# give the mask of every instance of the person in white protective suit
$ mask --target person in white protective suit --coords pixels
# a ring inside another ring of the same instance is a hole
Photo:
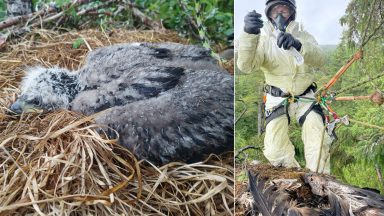
[[[302,139],[304,144],[306,167],[312,171],[317,171],[323,173],[330,173],[330,160],[329,147],[332,141],[328,133],[323,133],[324,127],[324,116],[320,105],[307,98],[315,98],[316,85],[314,83],[314,74],[307,66],[321,66],[324,62],[324,56],[313,36],[299,28],[299,24],[295,22],[296,10],[296,0],[267,0],[265,12],[269,21],[262,23],[261,15],[253,11],[247,14],[244,20],[244,31],[239,38],[238,57],[237,65],[240,71],[247,73],[260,69],[264,72],[266,85],[264,89],[266,96],[265,108],[266,112],[266,132],[264,142],[264,155],[274,166],[295,167],[300,167],[295,158],[294,147],[289,139],[288,128],[291,118],[296,118],[302,128]],[[296,49],[304,59],[303,65],[295,58],[290,49]]]

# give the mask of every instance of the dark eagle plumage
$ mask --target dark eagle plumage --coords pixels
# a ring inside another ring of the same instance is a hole
[[[97,117],[96,122],[109,126],[119,133],[119,142],[128,148],[140,159],[146,159],[159,165],[174,161],[193,162],[201,160],[211,153],[220,153],[233,149],[233,78],[218,66],[207,50],[198,46],[169,43],[156,44],[144,43],[136,43],[105,47],[95,50],[88,55],[85,65],[76,74],[60,68],[43,69],[35,67],[32,72],[28,73],[21,86],[22,92],[17,102],[10,108],[17,112],[25,111],[31,108],[41,107],[45,110],[51,110],[59,108],[66,108],[89,115],[110,108],[105,114]]]

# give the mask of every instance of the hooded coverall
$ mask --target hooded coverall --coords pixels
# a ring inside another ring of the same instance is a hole
[[[276,31],[272,23],[270,21],[265,22],[260,34],[256,35],[243,32],[239,39],[238,56],[237,66],[243,72],[248,73],[260,69],[264,72],[266,85],[274,86],[281,89],[284,93],[288,93],[295,96],[303,94],[314,81],[314,74],[307,66],[321,66],[324,62],[324,56],[320,48],[314,38],[308,33],[299,29],[299,24],[292,20],[287,27],[285,31],[291,34],[302,43],[300,52],[304,58],[304,64],[298,66],[294,58],[285,50],[277,46]],[[321,115],[313,111],[308,112],[302,127],[302,139],[304,143],[304,147],[306,163],[306,167],[312,171],[316,171],[324,173],[330,173],[330,160],[329,147],[332,141],[328,134],[325,131],[323,145],[321,145],[324,127],[324,123]],[[264,156],[275,166],[296,167],[300,167],[294,156],[295,154],[294,147],[289,139],[288,132],[288,119],[287,115],[282,115],[269,122],[266,126],[266,130],[264,142]],[[289,104],[288,111],[289,117],[298,119],[305,114],[312,104],[308,102],[297,101]],[[266,94],[266,112],[270,111],[287,98],[279,97],[275,97],[270,94]],[[314,93],[311,91],[302,96],[314,98]]]

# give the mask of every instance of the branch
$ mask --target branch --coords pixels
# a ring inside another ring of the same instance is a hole
[[[187,21],[191,24],[187,26],[190,28],[192,34],[195,38],[200,39],[200,37],[195,31],[199,32],[199,28],[198,26],[194,20],[190,15],[189,13],[185,13],[185,14],[187,18]],[[187,11],[187,7],[183,1],[181,0],[179,0],[179,5],[181,6],[182,10]]]
[[[107,1],[104,3],[91,8],[85,9],[77,13],[78,16],[81,16],[90,12],[92,12],[101,8],[108,6],[113,3],[117,1],[113,0],[110,0],[108,1]]]
[[[147,16],[141,11],[138,8],[134,3],[130,3],[126,1],[124,1],[124,4],[127,5],[128,8],[130,8],[134,16],[140,19],[142,23],[143,23],[148,26],[156,30],[160,29],[162,28],[162,24],[160,22],[156,21],[155,21],[151,18]]]
[[[8,27],[20,24],[24,25],[24,29],[29,29],[32,27],[37,27],[45,23],[56,21],[56,25],[57,27],[66,16],[66,11],[74,7],[77,11],[76,15],[78,16],[93,15],[98,14],[113,15],[112,13],[104,12],[98,12],[98,9],[107,7],[113,3],[117,3],[119,7],[118,11],[124,10],[128,10],[132,11],[133,16],[138,18],[145,25],[153,29],[161,29],[162,27],[161,22],[153,20],[138,9],[138,7],[134,4],[124,0],[106,0],[102,3],[98,5],[78,11],[80,5],[91,3],[93,1],[87,0],[73,0],[72,2],[64,6],[61,12],[57,11],[54,7],[46,8],[32,14],[11,18],[5,21],[0,23],[0,30],[8,28]],[[7,35],[15,36],[21,35],[20,34],[18,29],[12,29],[4,36],[2,38],[0,45],[5,43],[5,40],[11,38]],[[39,17],[39,19],[35,19]]]
[[[2,22],[0,22],[0,30],[2,30],[4,29],[20,23],[28,21],[31,18],[54,12],[56,12],[56,9],[51,7],[47,9],[45,8],[41,10],[34,13],[29,14],[20,16],[12,17]]]
[[[109,0],[102,4],[77,12],[76,16],[81,16],[85,15],[90,12],[107,6],[117,1],[115,0]],[[48,17],[44,19],[40,22],[33,22],[35,23],[31,24],[31,27],[35,27],[41,24],[41,22],[44,23],[46,23],[60,18],[64,16],[65,14],[65,10],[64,10],[59,13],[52,16]],[[88,3],[88,1],[87,0],[83,0],[83,1],[74,2],[73,4],[66,8],[69,8],[76,5],[78,6],[82,4]]]
[[[243,152],[250,149],[259,150],[260,148],[261,147],[247,146],[242,148],[236,153],[235,158],[238,158],[240,154],[245,153]]]
[[[375,167],[379,181],[384,187],[384,185],[383,176],[380,168],[378,164],[376,163],[375,162]]]
[[[381,30],[383,25],[384,25],[384,21],[383,21],[374,29],[373,33],[371,33],[367,38],[366,36],[366,40],[364,40],[361,46],[363,47],[375,36],[376,36],[377,31]],[[381,34],[380,37],[382,36]]]

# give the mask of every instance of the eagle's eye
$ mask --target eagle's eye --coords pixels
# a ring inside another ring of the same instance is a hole
[[[32,99],[27,101],[27,103],[37,106],[40,106],[42,102],[42,99],[39,97],[34,97],[36,98],[32,98]]]

